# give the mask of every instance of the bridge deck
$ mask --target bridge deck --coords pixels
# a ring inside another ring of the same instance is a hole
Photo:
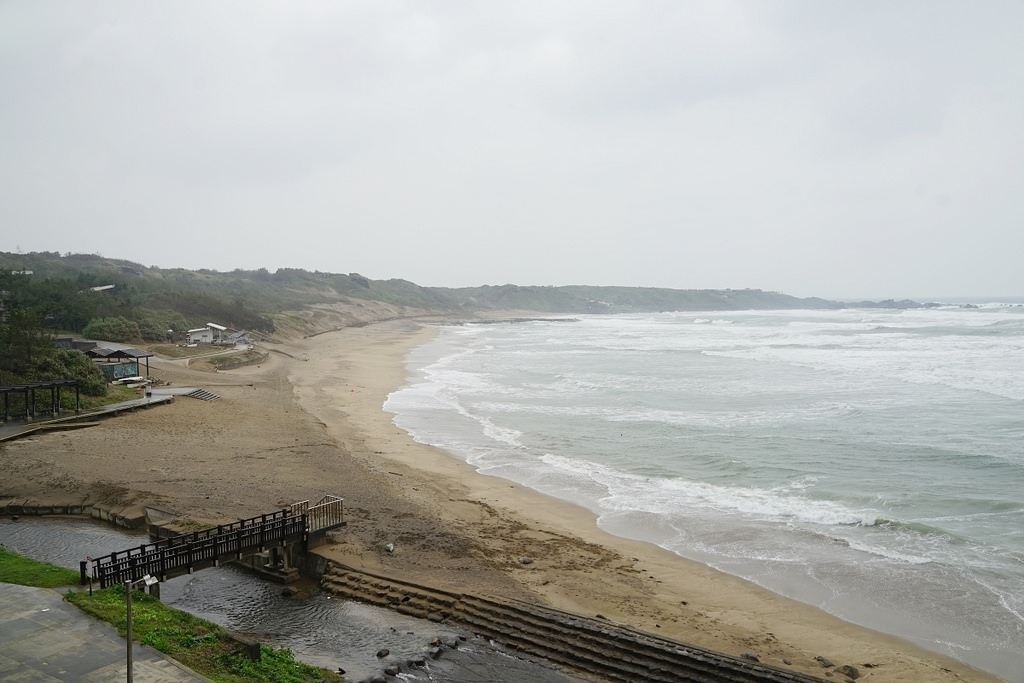
[[[305,515],[293,515],[288,511],[281,511],[170,538],[94,559],[93,576],[103,588],[119,583],[138,580],[148,574],[163,580],[261,552],[274,545],[284,545],[304,540],[307,528]]]
[[[164,580],[263,552],[272,546],[284,546],[308,540],[310,532],[321,532],[343,525],[343,499],[335,496],[327,496],[313,507],[306,501],[294,504],[290,508],[162,540],[104,556],[83,564],[83,583],[89,569],[102,588],[129,581],[137,581],[148,575]]]

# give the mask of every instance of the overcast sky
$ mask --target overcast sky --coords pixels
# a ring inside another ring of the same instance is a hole
[[[1024,3],[1013,1],[686,2],[514,1],[207,2],[0,2],[0,251],[95,252],[148,265],[222,270],[291,267],[404,279],[431,286],[590,284],[687,288],[757,288],[833,298],[1024,295]]]

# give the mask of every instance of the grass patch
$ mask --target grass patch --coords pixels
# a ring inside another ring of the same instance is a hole
[[[52,565],[24,557],[0,545],[0,582],[34,587],[49,588],[61,586],[75,585],[79,582],[80,576],[78,571]]]
[[[265,681],[288,683],[336,682],[342,679],[334,672],[297,661],[288,649],[261,646],[261,661],[252,661],[239,653],[240,647],[221,627],[189,614],[169,607],[145,593],[132,591],[133,636],[138,640],[172,657],[199,673],[219,683],[253,683]],[[64,598],[82,610],[114,625],[123,636],[126,632],[125,586],[116,586],[94,592],[92,596],[85,592],[68,592]]]
[[[162,357],[175,359],[180,358],[203,356],[222,351],[232,347],[224,346],[217,346],[209,344],[201,344],[193,347],[171,344],[156,344],[154,345],[146,345],[148,350]]]
[[[90,409],[127,401],[139,399],[143,396],[133,388],[117,384],[108,385],[106,396],[99,397],[81,395],[81,405],[82,409]]]
[[[250,365],[260,364],[266,361],[270,353],[253,350],[247,350],[239,353],[227,355],[211,357],[206,360],[220,370],[228,370]]]

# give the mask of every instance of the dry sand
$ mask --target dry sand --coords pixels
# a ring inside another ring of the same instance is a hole
[[[735,655],[754,652],[762,662],[825,677],[832,675],[814,657],[856,666],[868,681],[996,681],[993,677],[893,637],[853,625],[818,610],[645,543],[614,537],[597,529],[592,513],[498,478],[484,476],[443,451],[415,442],[380,409],[387,395],[406,381],[402,361],[409,350],[435,333],[436,329],[413,320],[398,320],[331,332],[277,346],[266,363],[224,373],[162,362],[152,372],[175,385],[202,386],[223,396],[214,403],[179,397],[174,403],[109,419],[92,428],[34,436],[0,447],[0,498],[147,504],[202,522],[222,522],[328,494],[344,496],[348,524],[321,553],[350,565],[421,583],[465,591],[519,597],[632,626]]]

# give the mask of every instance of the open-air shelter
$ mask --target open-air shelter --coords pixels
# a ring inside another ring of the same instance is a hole
[[[75,393],[75,412],[81,409],[79,381],[71,379],[66,379],[13,385],[0,387],[0,395],[2,395],[2,422],[7,423],[11,417],[11,396],[23,395],[25,413],[14,415],[29,420],[37,416],[37,392],[49,390],[50,397],[49,414],[57,417],[60,407],[60,390],[64,387],[74,387]]]
[[[86,353],[92,359],[103,360],[111,363],[115,362],[120,363],[135,361],[135,374],[141,375],[139,364],[140,359],[145,359],[145,376],[149,377],[150,373],[149,360],[154,354],[150,352],[135,348],[119,349],[114,349],[99,347],[86,351]]]

